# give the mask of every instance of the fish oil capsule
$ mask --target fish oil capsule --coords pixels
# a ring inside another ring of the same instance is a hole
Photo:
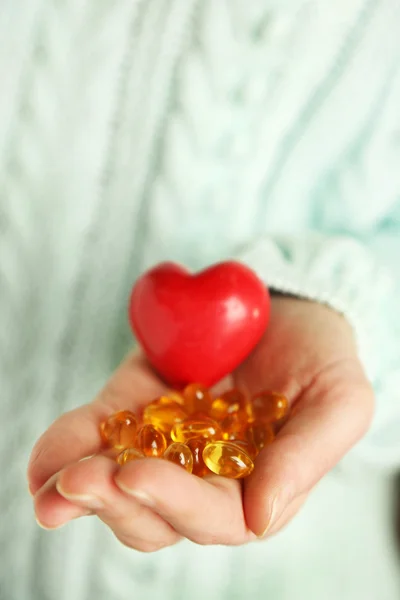
[[[235,413],[241,413],[246,419],[246,396],[239,390],[235,389],[231,389],[217,397],[211,404],[210,413],[211,418],[220,421]]]
[[[165,452],[167,445],[166,439],[162,432],[152,425],[150,424],[145,424],[137,431],[136,446],[146,457],[161,457]]]
[[[167,396],[173,401],[183,406],[185,403],[185,399],[182,393],[176,390],[172,390],[168,392]]]
[[[207,441],[199,438],[195,438],[188,441],[187,445],[191,451],[193,456],[193,468],[192,473],[199,477],[203,477],[210,474],[210,472],[204,462],[202,454]]]
[[[192,473],[193,465],[193,456],[191,451],[189,447],[182,443],[177,442],[171,444],[164,453],[163,458],[180,466],[184,468],[187,472]]]
[[[173,426],[187,417],[188,415],[184,407],[167,396],[163,396],[153,401],[144,408],[143,415],[143,423],[155,426],[160,431],[165,434],[169,434]]]
[[[133,447],[135,443],[137,430],[137,420],[134,414],[126,409],[113,414],[100,424],[100,433],[103,441],[109,446],[118,450],[123,450],[130,447]]]
[[[284,395],[274,392],[265,391],[253,396],[251,401],[253,420],[258,421],[268,422],[270,423],[281,420],[287,415],[289,407],[288,400]]]
[[[135,448],[128,448],[123,451],[117,456],[116,460],[119,465],[123,465],[131,461],[145,458],[145,455],[141,452]]]
[[[183,392],[183,396],[185,400],[185,405],[189,413],[194,413],[199,411],[207,413],[212,403],[212,398],[211,394],[208,389],[204,386],[197,383],[193,383],[186,386]]]
[[[207,421],[210,419],[210,414],[209,416],[208,412],[202,411],[197,411],[195,412],[190,414],[190,419],[194,420]]]
[[[253,442],[258,452],[262,450],[265,446],[270,444],[274,440],[275,434],[272,425],[268,423],[260,422],[255,422],[248,429],[246,433],[246,441]]]
[[[246,431],[248,427],[248,423],[246,419],[242,413],[234,413],[229,415],[224,419],[220,423],[222,431],[222,436],[224,440],[244,439]]]
[[[176,442],[185,443],[191,439],[196,438],[200,438],[210,440],[220,439],[222,435],[221,429],[218,423],[210,419],[195,420],[190,417],[185,420],[175,425],[174,426],[171,431],[171,439]]]
[[[234,439],[236,440],[231,440],[231,444],[232,443],[240,448],[246,452],[253,461],[257,456],[259,452],[255,444],[252,440],[248,439]]]
[[[221,441],[207,443],[203,451],[203,458],[206,465],[213,473],[222,476],[235,479],[243,478],[251,474],[254,468],[254,464],[250,456],[243,449],[231,442]]]

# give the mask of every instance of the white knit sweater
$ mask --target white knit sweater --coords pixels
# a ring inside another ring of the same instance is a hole
[[[161,600],[232,599],[315,600],[396,600],[400,587],[390,531],[390,480],[362,465],[376,463],[392,466],[400,464],[399,356],[396,341],[396,280],[399,274],[400,107],[400,5],[398,0],[76,0],[0,0],[0,378],[3,427],[0,442],[0,600]],[[269,285],[329,303],[346,314],[357,331],[361,354],[379,395],[375,427],[348,463],[323,480],[304,511],[284,533],[270,541],[241,548],[201,548],[185,542],[155,555],[142,555],[121,546],[95,519],[82,519],[53,534],[37,528],[24,482],[27,457],[36,438],[59,413],[90,400],[133,342],[126,321],[126,301],[132,281],[145,268],[167,257],[195,268],[237,254],[259,271]]]

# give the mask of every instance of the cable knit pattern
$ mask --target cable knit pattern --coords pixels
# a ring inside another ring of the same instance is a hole
[[[141,600],[149,597],[182,600],[240,598],[375,600],[382,596],[380,582],[386,581],[387,600],[398,598],[396,568],[388,539],[389,485],[376,474],[364,476],[359,460],[391,467],[399,464],[399,364],[397,310],[399,299],[400,208],[399,204],[400,4],[392,0],[111,0],[2,0],[0,7],[0,291],[0,371],[3,429],[0,445],[0,600]],[[24,480],[27,457],[36,438],[57,415],[92,398],[132,343],[126,320],[126,301],[132,281],[144,269],[165,258],[184,262],[194,269],[229,256],[238,256],[257,270],[270,286],[329,304],[346,315],[357,332],[360,353],[378,393],[378,408],[374,427],[346,464],[348,479],[333,474],[324,479],[305,511],[285,533],[270,542],[238,548],[204,548],[185,542],[155,555],[138,554],[120,545],[95,519],[83,519],[51,534],[39,530],[34,523]]]

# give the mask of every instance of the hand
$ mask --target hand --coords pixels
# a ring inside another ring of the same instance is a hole
[[[100,454],[99,422],[116,410],[128,408],[134,411],[167,389],[150,369],[144,358],[136,354],[128,357],[94,401],[59,418],[38,441],[31,455],[28,476],[38,521],[48,528],[54,528],[84,514],[95,514],[110,527],[121,542],[140,551],[152,551],[176,543],[182,536],[201,544],[241,544],[276,532],[287,523],[300,508],[313,486],[331,469],[368,428],[373,412],[373,393],[357,357],[352,331],[345,319],[330,309],[315,303],[279,296],[273,298],[271,322],[264,338],[247,360],[222,384],[227,387],[236,386],[253,393],[265,388],[280,391],[288,397],[292,408],[290,418],[273,443],[259,454],[253,474],[241,482],[213,476],[203,480],[166,461],[151,459],[135,461],[120,467],[108,457]]]

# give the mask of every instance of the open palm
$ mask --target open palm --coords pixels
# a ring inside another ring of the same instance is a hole
[[[352,332],[345,319],[330,309],[312,302],[277,296],[272,299],[272,313],[270,325],[261,342],[245,362],[221,386],[234,385],[249,392],[271,389],[284,393],[292,405],[291,415],[274,442],[259,454],[253,474],[241,482],[213,476],[200,480],[165,460],[146,459],[132,462],[120,467],[106,455],[95,455],[100,451],[99,422],[118,409],[137,410],[167,389],[140,354],[129,355],[94,401],[62,416],[39,439],[32,453],[28,469],[28,478],[39,522],[50,529],[80,516],[94,513],[111,528],[122,543],[142,551],[152,551],[176,543],[182,536],[201,544],[241,544],[278,531],[299,509],[310,490],[323,475],[332,468],[367,429],[373,413],[373,393],[358,360]]]

